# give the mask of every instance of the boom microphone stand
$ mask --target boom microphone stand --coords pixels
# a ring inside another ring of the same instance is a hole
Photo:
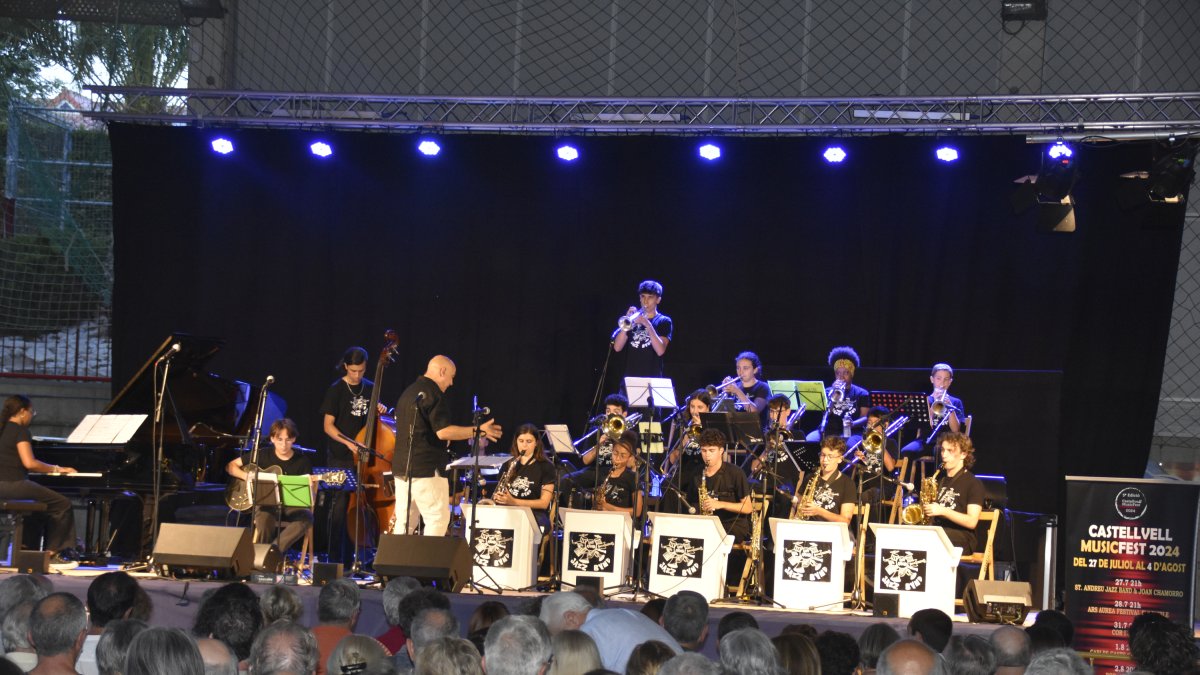
[[[481,470],[479,460],[479,439],[482,434],[481,425],[485,416],[490,413],[490,409],[478,407],[477,397],[474,397],[472,427],[472,435],[470,447],[474,462],[474,475],[472,483],[472,498],[470,523],[466,530],[474,536],[476,532],[477,518],[476,511],[479,497]],[[499,584],[490,574],[484,566],[473,564],[472,567],[481,571],[486,578],[492,583],[491,587],[475,581],[473,572],[468,583],[474,590],[481,592],[486,589],[500,595],[504,594]],[[513,461],[519,461],[515,456]]]

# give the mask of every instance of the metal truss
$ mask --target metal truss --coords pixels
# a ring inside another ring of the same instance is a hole
[[[108,121],[221,126],[308,128],[343,128],[403,131],[483,132],[529,134],[589,134],[618,133],[771,135],[940,134],[1040,134],[1062,138],[1099,137],[1120,138],[1200,135],[1200,92],[1039,96],[898,97],[828,99],[596,98],[384,96],[370,95],[134,88],[96,86],[89,89],[109,104],[83,114]]]

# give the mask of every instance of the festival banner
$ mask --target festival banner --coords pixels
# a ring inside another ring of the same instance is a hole
[[[1096,659],[1095,673],[1122,673],[1135,669],[1128,657],[1127,628],[1135,617],[1144,612],[1157,612],[1176,622],[1193,626],[1194,568],[1200,485],[1171,481],[1067,476],[1067,527],[1063,538],[1065,561],[1065,611],[1075,625],[1074,648],[1078,651],[1115,655],[1114,659]]]

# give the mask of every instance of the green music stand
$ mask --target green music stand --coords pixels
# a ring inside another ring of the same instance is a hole
[[[289,507],[312,508],[312,495],[309,475],[292,476],[282,475],[279,478],[283,505]]]
[[[807,412],[820,412],[825,410],[827,406],[826,388],[823,382],[817,381],[774,380],[768,382],[772,394],[783,394],[788,396],[792,410],[796,410],[801,403],[805,404]]]

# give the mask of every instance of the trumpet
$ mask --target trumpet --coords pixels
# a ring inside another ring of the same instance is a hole
[[[740,380],[740,378],[734,376],[726,378],[719,384],[705,386],[705,389],[713,400],[709,410],[716,412],[720,406],[734,394],[724,390],[725,386],[736,385]]]
[[[935,388],[931,397],[933,401],[930,406],[930,413],[931,423],[936,426],[951,412],[957,411],[956,407],[952,405],[948,398],[947,390],[943,388]]]
[[[636,318],[645,312],[640,310],[631,315],[627,314],[620,316],[617,321],[618,330],[622,332],[628,332],[632,330],[635,324]]]
[[[845,400],[846,394],[846,382],[842,380],[835,380],[831,385],[829,392],[829,402],[832,404],[839,404]]]
[[[798,409],[791,414],[780,428],[776,432],[780,441],[789,441],[793,439],[793,433],[791,430],[795,423],[806,410],[806,404],[801,404]]]

